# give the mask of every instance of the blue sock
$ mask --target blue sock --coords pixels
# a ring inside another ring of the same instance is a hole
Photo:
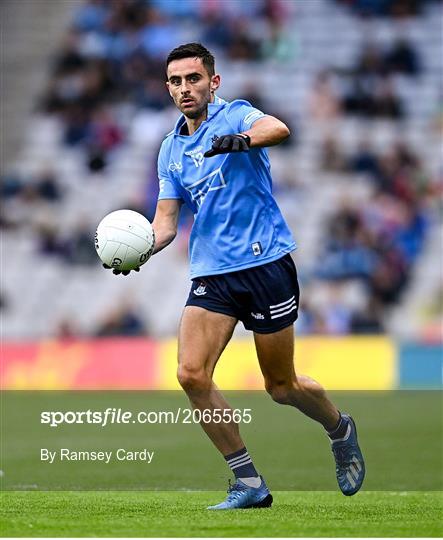
[[[245,447],[238,451],[226,456],[224,456],[226,461],[234,474],[236,478],[258,477],[259,475],[253,464],[248,452]]]

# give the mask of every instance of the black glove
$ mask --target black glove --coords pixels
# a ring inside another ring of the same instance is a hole
[[[213,141],[212,148],[204,153],[204,157],[211,157],[220,154],[243,152],[249,152],[251,141],[250,136],[243,134],[231,134],[229,135],[223,135],[219,137],[215,137]]]
[[[117,275],[121,274],[125,276],[127,276],[130,272],[132,270],[127,270],[121,271],[114,268],[114,269],[110,266],[104,263],[103,262],[103,267],[106,269],[113,269],[113,274]],[[134,271],[139,272],[140,270],[139,266],[138,268],[133,269]]]

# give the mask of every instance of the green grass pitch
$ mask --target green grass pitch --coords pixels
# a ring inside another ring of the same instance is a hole
[[[441,495],[435,492],[363,492],[352,498],[344,498],[341,494],[332,492],[274,492],[275,503],[271,509],[213,512],[205,510],[205,505],[216,502],[223,496],[221,492],[11,492],[1,494],[2,510],[2,536],[66,536],[81,537],[85,536],[172,537],[182,536],[191,537],[353,537],[408,537],[413,536],[438,537],[443,535]]]
[[[212,447],[198,425],[135,425],[104,428],[71,425],[52,429],[39,424],[40,410],[100,410],[110,406],[133,410],[166,410],[189,405],[180,392],[43,392],[5,392],[2,396],[2,436],[0,512],[0,536],[54,536],[217,537],[313,537],[318,536],[337,537],[438,537],[443,535],[442,462],[442,401],[440,392],[403,392],[344,392],[330,393],[341,410],[352,412],[357,421],[360,442],[366,458],[367,474],[363,490],[351,499],[341,495],[336,485],[333,460],[325,435],[319,427],[289,407],[278,406],[262,393],[227,393],[229,402],[236,408],[252,407],[253,423],[241,427],[248,448],[272,490],[275,502],[271,509],[222,512],[208,512],[205,506],[222,501],[230,474],[223,460]],[[96,463],[42,464],[37,455],[41,446],[50,448],[65,447],[83,449],[149,448],[157,452],[152,464],[128,463],[100,464]]]

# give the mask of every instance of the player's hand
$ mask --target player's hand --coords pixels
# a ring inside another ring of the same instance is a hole
[[[104,263],[103,262],[103,267],[106,269],[111,269],[113,270],[113,274],[117,275],[121,274],[125,276],[127,276],[131,271],[132,270],[127,270],[121,271],[108,265]],[[139,272],[140,270],[139,266],[138,268],[132,269],[136,272]]]
[[[219,137],[216,137],[212,144],[212,148],[204,153],[204,157],[210,157],[221,154],[243,152],[249,152],[251,141],[250,136],[243,134],[232,134],[230,135],[223,135]]]

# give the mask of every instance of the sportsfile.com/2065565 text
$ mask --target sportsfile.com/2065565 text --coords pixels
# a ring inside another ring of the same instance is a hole
[[[140,411],[136,412],[124,410],[120,408],[108,408],[104,410],[64,411],[42,411],[40,417],[40,423],[55,427],[65,424],[94,424],[100,427],[116,424],[179,424],[214,423],[242,423],[249,424],[252,420],[252,414],[251,409],[193,409],[180,407],[174,411]]]

